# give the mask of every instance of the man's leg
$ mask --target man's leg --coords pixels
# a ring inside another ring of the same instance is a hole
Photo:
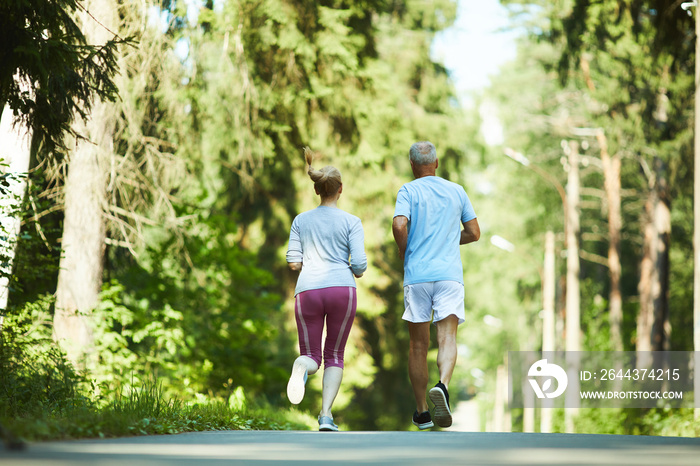
[[[430,342],[430,322],[414,323],[408,322],[409,333],[410,337],[409,362],[409,377],[413,388],[418,414],[428,410],[426,395],[429,375],[428,372],[427,355]]]
[[[437,331],[438,354],[437,359],[437,363],[440,376],[440,381],[447,387],[451,379],[456,362],[457,356],[457,349],[456,338],[459,319],[456,315],[452,314],[436,323]]]
[[[456,315],[450,315],[436,323],[438,344],[438,356],[437,360],[440,377],[440,382],[430,390],[429,395],[431,400],[435,405],[434,418],[437,425],[441,427],[448,427],[452,425],[452,418],[447,387],[450,381],[456,362],[457,351],[456,344],[456,333],[459,320]]]

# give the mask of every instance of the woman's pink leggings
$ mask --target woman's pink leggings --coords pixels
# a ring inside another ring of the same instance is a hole
[[[326,367],[344,367],[344,350],[354,319],[356,311],[356,289],[352,287],[332,287],[305,291],[297,294],[295,302],[295,313],[299,338],[300,354],[311,358],[321,367],[321,345],[324,323],[326,319],[326,337],[323,352],[323,358]]]

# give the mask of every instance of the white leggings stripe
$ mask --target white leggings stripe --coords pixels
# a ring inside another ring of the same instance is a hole
[[[296,301],[297,305],[296,308],[297,312],[297,316],[301,325],[303,333],[303,346],[305,351],[310,353],[310,344],[307,325],[303,317],[302,307],[300,297],[299,293],[296,297]]]
[[[345,329],[350,318],[352,314],[353,296],[353,288],[348,287],[349,294],[348,299],[348,304],[345,317],[341,326],[339,334],[339,338],[337,339],[333,354],[336,363],[339,363],[338,351],[340,347],[342,341],[346,340],[345,335]]]

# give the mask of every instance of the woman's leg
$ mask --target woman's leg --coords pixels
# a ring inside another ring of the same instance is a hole
[[[326,338],[324,346],[324,361],[323,396],[321,416],[332,417],[331,411],[332,405],[337,395],[342,380],[344,363],[344,351],[355,316],[356,310],[356,289],[352,287],[336,287],[324,289],[324,301],[326,313]]]
[[[295,314],[299,339],[300,355],[294,362],[287,388],[287,396],[292,404],[299,404],[303,399],[305,392],[305,384],[307,380],[307,376],[316,372],[321,361],[321,343],[324,315],[322,298],[316,290],[298,293],[295,300]]]
[[[312,374],[316,373],[319,368],[318,364],[311,358],[307,356],[301,355],[294,361],[294,365],[300,365],[304,367],[308,375],[312,375]]]
[[[309,365],[309,374],[313,374],[317,370],[321,363],[321,346],[324,322],[324,304],[322,294],[322,290],[310,290],[297,294],[295,301],[295,315],[297,326],[300,352],[301,356],[305,356],[315,363],[315,369],[313,365]]]
[[[320,413],[321,416],[327,416],[332,418],[331,408],[339,390],[343,375],[343,368],[335,366],[324,367],[322,399],[322,409]]]

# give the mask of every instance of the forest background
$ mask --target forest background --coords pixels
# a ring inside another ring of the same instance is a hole
[[[20,123],[8,132],[30,131],[31,147],[3,150],[3,303],[0,420],[9,424],[64,407],[54,389],[66,377],[82,380],[77,396],[106,402],[155,380],[164,397],[202,403],[223,399],[233,410],[257,405],[269,410],[288,410],[284,387],[297,350],[292,297],[296,275],[287,269],[284,256],[292,218],[317,204],[301,152],[307,144],[343,173],[344,191],[339,206],[363,219],[370,268],[358,282],[358,313],[347,351],[345,378],[334,412],[344,427],[360,430],[405,430],[413,405],[407,374],[408,333],[402,321],[402,268],[390,230],[396,191],[412,178],[406,154],[412,141],[431,140],[438,147],[439,175],[464,185],[476,209],[483,234],[480,242],[463,248],[468,322],[459,331],[460,357],[451,391],[455,400],[477,399],[485,430],[524,430],[525,413],[515,410],[505,417],[499,379],[508,351],[542,349],[543,257],[547,230],[554,232],[556,256],[555,348],[565,350],[566,320],[572,284],[567,297],[565,227],[579,245],[580,350],[692,350],[692,204],[695,22],[675,1],[625,0],[505,1],[514,26],[523,29],[516,58],[492,77],[491,86],[465,104],[457,96],[447,68],[430,57],[434,36],[454,23],[456,1],[381,1],[207,0],[202,3],[96,0],[54,2],[75,21],[78,32],[58,12],[21,0],[0,6],[4,48],[0,57],[3,122],[12,114]],[[694,434],[693,412],[660,408],[648,410],[581,410],[574,430],[603,433]],[[571,188],[572,159],[580,182],[576,229],[566,219],[562,190]],[[320,377],[315,377],[300,410],[314,414],[319,408]],[[57,60],[56,50],[85,53],[79,61]],[[485,136],[495,120],[503,133],[497,140]],[[556,413],[552,430],[566,430],[563,413]],[[65,90],[80,79],[89,84],[74,95]],[[26,170],[12,170],[17,160],[26,160]],[[52,343],[54,337],[64,342],[60,352]]]

